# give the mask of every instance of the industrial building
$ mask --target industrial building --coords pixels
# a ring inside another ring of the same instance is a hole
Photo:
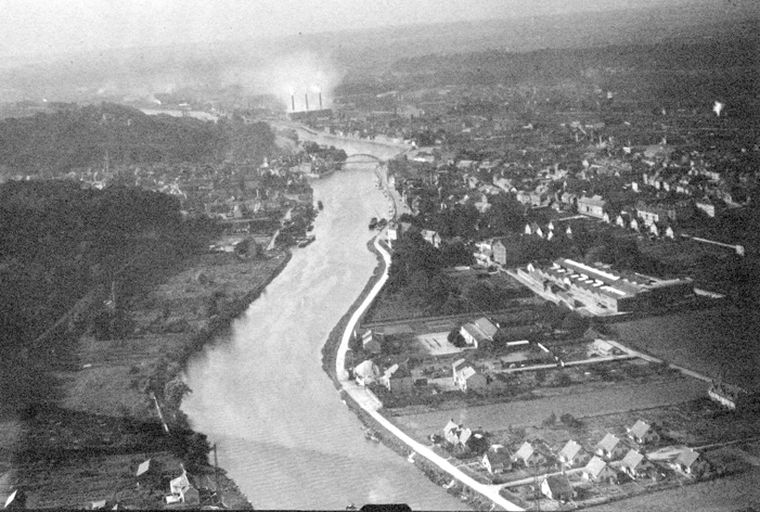
[[[594,314],[603,314],[664,309],[694,299],[694,285],[691,279],[672,279],[664,280],[636,273],[621,273],[606,267],[593,266],[567,259],[558,259],[549,266],[543,267],[532,264],[517,270],[517,275],[545,293],[553,296],[573,309],[584,308]]]

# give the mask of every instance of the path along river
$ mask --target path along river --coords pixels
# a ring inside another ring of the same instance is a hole
[[[220,467],[224,467],[256,508],[342,509],[349,503],[406,503],[416,510],[454,510],[464,508],[462,503],[428,480],[419,470],[388,448],[365,439],[358,419],[343,403],[321,365],[321,349],[330,331],[362,291],[378,262],[365,246],[371,235],[366,226],[370,217],[386,215],[388,205],[382,194],[373,185],[374,164],[357,164],[313,183],[315,197],[326,205],[315,223],[316,241],[304,249],[296,249],[287,267],[234,324],[230,334],[194,359],[187,370],[187,382],[193,391],[182,404],[194,428],[207,434],[211,442],[218,443]],[[389,157],[387,149],[374,152],[381,158]]]

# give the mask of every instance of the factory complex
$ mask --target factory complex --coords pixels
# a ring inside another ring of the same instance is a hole
[[[593,314],[598,315],[664,309],[693,300],[695,296],[693,281],[689,278],[663,280],[637,273],[626,273],[615,271],[607,266],[589,265],[572,260],[563,258],[555,260],[550,266],[541,266],[531,263],[524,268],[517,269],[516,273],[518,278],[540,293],[565,304],[573,309],[584,309]]]

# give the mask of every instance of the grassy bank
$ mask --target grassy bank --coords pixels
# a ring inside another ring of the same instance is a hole
[[[105,499],[127,507],[160,508],[168,491],[168,480],[180,475],[183,467],[187,469],[193,484],[202,491],[203,504],[218,503],[210,494],[216,492],[226,506],[235,509],[252,509],[251,505],[222,469],[216,474],[208,462],[208,442],[203,434],[193,432],[180,408],[182,398],[188,390],[180,377],[191,358],[226,330],[230,325],[283,269],[290,259],[289,251],[278,251],[261,258],[244,260],[231,255],[202,255],[193,258],[143,296],[127,305],[134,327],[129,335],[119,339],[96,339],[90,335],[74,336],[67,332],[70,349],[60,356],[54,374],[58,391],[48,402],[25,410],[16,423],[20,426],[11,470],[13,487],[25,490],[28,507],[83,508],[93,501]],[[149,458],[157,466],[155,478],[137,485],[135,474],[138,465]],[[166,435],[159,419],[157,401],[170,432]]]

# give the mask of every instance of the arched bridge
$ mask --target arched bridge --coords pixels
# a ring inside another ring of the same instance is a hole
[[[385,161],[378,157],[374,155],[365,153],[355,153],[347,156],[346,161],[345,159],[344,164],[349,163],[384,163]]]

